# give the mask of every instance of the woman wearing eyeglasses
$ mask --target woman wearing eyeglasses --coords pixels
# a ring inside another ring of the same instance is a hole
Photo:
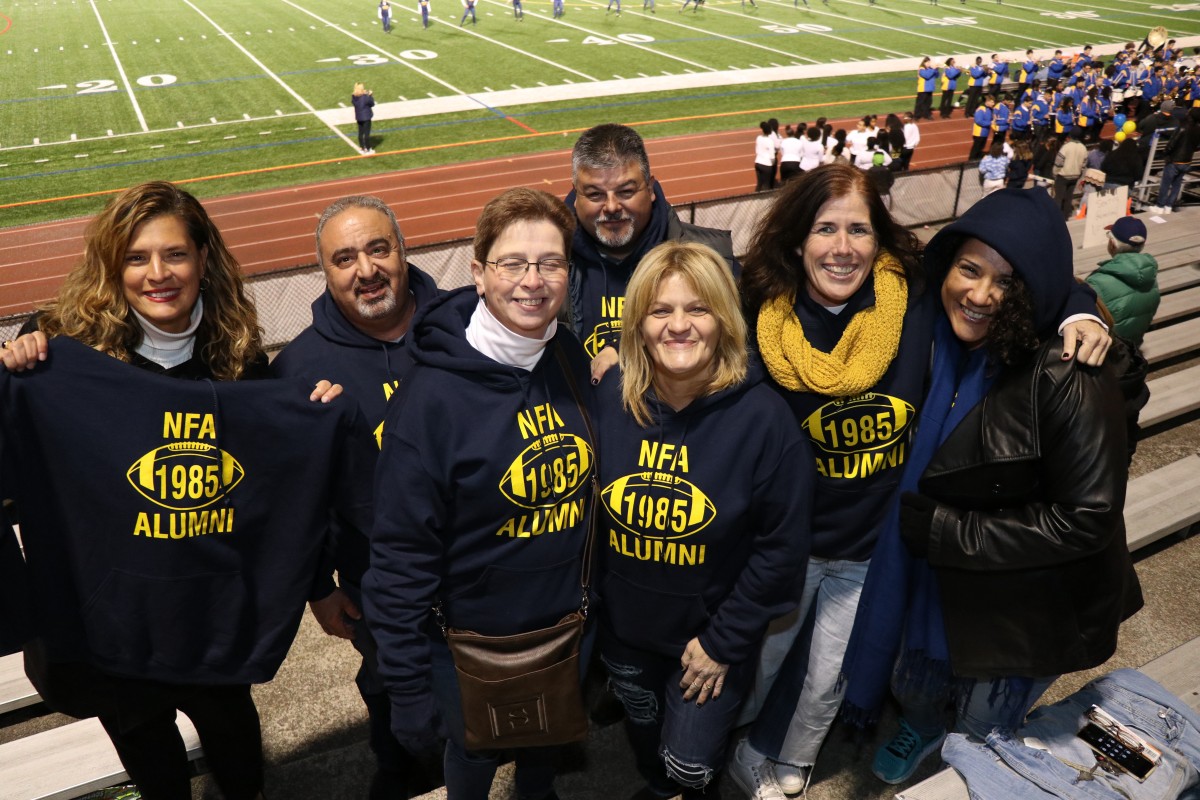
[[[418,313],[410,333],[415,366],[389,406],[376,481],[376,515],[370,568],[364,580],[366,610],[379,644],[380,667],[391,698],[393,733],[415,751],[435,749],[439,734],[446,735],[445,768],[448,795],[455,800],[486,800],[501,753],[466,750],[462,709],[453,661],[431,608],[439,604],[447,626],[497,637],[550,627],[580,606],[580,569],[590,502],[590,479],[596,454],[571,384],[588,389],[588,361],[578,340],[555,320],[565,299],[574,216],[561,201],[542,191],[511,189],[485,205],[477,224],[471,268],[475,284],[443,296]],[[524,800],[551,799],[558,748],[528,748],[515,751],[517,795]]]

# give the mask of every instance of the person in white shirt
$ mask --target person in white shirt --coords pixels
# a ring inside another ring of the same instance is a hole
[[[913,153],[920,141],[920,132],[912,113],[906,113],[903,118],[904,122],[903,128],[904,140],[900,158],[901,166],[901,171],[908,171]]]
[[[825,154],[825,149],[821,142],[821,128],[813,127],[808,129],[806,137],[800,141],[800,152],[799,167],[801,171],[811,170],[820,165]]]
[[[768,122],[764,121],[759,124],[762,132],[755,140],[755,161],[756,183],[755,191],[775,189],[775,170],[777,149]]]
[[[857,121],[855,131],[849,133],[846,138],[846,147],[852,159],[857,158],[859,154],[867,149],[867,140],[872,136],[868,129],[869,117],[864,117]]]
[[[780,146],[780,161],[779,165],[780,183],[783,184],[800,173],[803,168],[800,163],[801,159],[801,149],[804,142],[809,140],[804,138],[805,128],[797,127],[790,136],[782,139]]]

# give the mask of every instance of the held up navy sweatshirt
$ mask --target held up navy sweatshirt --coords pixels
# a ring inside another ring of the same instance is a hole
[[[600,386],[602,515],[599,531],[601,618],[616,637],[633,646],[674,657],[680,656],[689,640],[697,636],[706,653],[720,663],[739,663],[755,656],[768,623],[795,605],[803,587],[803,567],[809,551],[809,524],[815,475],[812,455],[784,401],[761,381],[761,371],[751,368],[752,376],[739,386],[696,400],[678,412],[653,397],[648,398],[655,422],[643,429],[621,408],[619,374],[611,370]]]
[[[380,668],[393,701],[393,729],[428,726],[432,715],[428,678],[430,638],[443,636],[432,623],[431,607],[440,600],[449,625],[491,635],[513,634],[549,626],[580,606],[580,560],[586,533],[595,451],[554,350],[566,351],[576,385],[589,403],[588,361],[573,334],[561,326],[532,372],[497,363],[467,343],[465,331],[479,298],[471,285],[437,298],[413,321],[410,346],[416,364],[388,407],[375,483],[376,513],[371,539],[371,565],[363,581],[365,614],[379,645]]]
[[[174,683],[233,684],[270,681],[290,646],[314,582],[330,506],[359,526],[370,524],[369,467],[375,449],[360,413],[352,403],[310,403],[310,387],[300,380],[227,382],[185,381],[150,374],[62,336],[50,341],[50,358],[29,372],[0,372],[0,439],[4,447],[0,487],[19,504],[36,626],[53,661],[83,661],[115,674]]]

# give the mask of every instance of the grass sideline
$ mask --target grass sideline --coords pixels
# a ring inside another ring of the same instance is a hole
[[[201,197],[566,147],[575,132],[605,120],[637,124],[647,137],[730,129],[748,130],[769,115],[788,121],[904,109],[913,90],[911,73],[812,79],[497,108],[374,123],[375,158],[363,159],[353,147],[354,125],[327,126],[312,112],[347,105],[350,84],[363,79],[382,101],[660,74],[895,58],[977,49],[981,53],[1057,45],[1070,53],[1086,42],[1097,44],[1139,39],[1151,25],[1167,21],[1174,36],[1200,35],[1200,3],[1154,6],[1147,0],[1099,0],[1085,7],[1069,0],[931,6],[923,0],[833,0],[806,10],[786,0],[761,0],[744,14],[740,0],[709,0],[701,13],[676,14],[667,2],[651,15],[629,0],[621,17],[606,13],[604,0],[569,0],[563,21],[550,20],[548,0],[525,1],[525,21],[517,24],[504,0],[479,0],[479,26],[459,29],[457,2],[435,0],[433,26],[422,31],[413,10],[395,5],[395,33],[384,35],[365,0],[283,0],[269,5],[248,0],[186,0],[168,15],[155,0],[19,0],[0,14],[0,107],[0,226],[92,214],[112,191],[152,177],[185,182]]]

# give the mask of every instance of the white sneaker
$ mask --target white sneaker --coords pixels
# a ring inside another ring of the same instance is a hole
[[[1171,207],[1164,207],[1160,210],[1162,214],[1169,214],[1173,213],[1173,208]]]
[[[777,781],[772,762],[752,747],[744,738],[739,744],[729,766],[729,771],[736,784],[745,792],[750,800],[786,800],[786,795]]]
[[[774,774],[783,792],[789,796],[801,794],[805,790],[808,776],[812,768],[803,768],[781,763],[774,763]]]

